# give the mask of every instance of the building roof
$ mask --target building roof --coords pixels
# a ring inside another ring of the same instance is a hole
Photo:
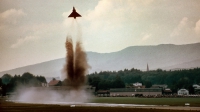
[[[165,85],[152,85],[151,89],[152,88],[167,88],[167,85],[163,84]]]
[[[194,84],[193,87],[196,88],[200,88],[200,86],[196,84]]]
[[[200,88],[193,88],[196,90],[200,90]]]
[[[142,86],[142,83],[137,82],[132,84],[135,86]]]
[[[48,84],[52,79],[61,80],[60,77],[45,77],[45,78]]]
[[[162,89],[160,88],[112,88],[111,87],[110,92],[162,92]]]
[[[61,81],[54,79],[52,80],[47,84],[50,86],[55,86]]]
[[[97,93],[100,94],[105,94],[109,93],[109,90],[98,90]]]
[[[185,89],[181,89],[177,91],[184,92],[189,91]]]
[[[167,93],[173,92],[171,90],[171,89],[168,88],[163,91]]]

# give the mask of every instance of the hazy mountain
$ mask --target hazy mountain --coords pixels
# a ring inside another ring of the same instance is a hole
[[[147,63],[148,63],[150,70],[159,68],[166,69],[172,69],[189,68],[200,67],[200,43],[197,43],[193,44],[181,45],[165,44],[154,46],[133,46],[129,47],[117,52],[107,53],[103,53],[87,52],[87,54],[88,62],[91,67],[89,70],[90,74],[92,72],[98,71],[96,72],[103,71],[115,71],[127,68],[127,69],[134,68],[140,69],[142,70],[146,70]],[[2,72],[0,72],[0,76],[1,76],[6,73],[8,73],[12,75],[18,74],[22,74],[25,72],[29,72],[34,74],[35,75],[41,75],[49,77],[54,77],[61,76],[61,71],[65,63],[65,58],[60,58],[62,59],[58,59],[45,62],[37,64],[19,68]]]

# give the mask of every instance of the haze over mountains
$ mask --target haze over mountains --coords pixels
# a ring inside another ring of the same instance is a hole
[[[106,71],[115,71],[122,70],[126,68],[129,69],[134,68],[142,70],[146,70],[147,64],[148,63],[150,70],[157,69],[159,68],[167,70],[174,69],[185,69],[189,68],[200,67],[200,43],[197,43],[193,44],[181,45],[165,44],[154,46],[133,46],[129,47],[117,52],[107,53],[103,53],[87,52],[88,63],[92,67],[89,69],[89,73],[95,72]],[[18,68],[6,71],[0,72],[0,77],[5,74],[7,73],[13,75],[18,74],[16,75],[21,75],[25,72],[29,72],[35,75],[41,75],[47,77],[57,77],[61,76],[61,72],[63,67],[65,63],[65,58],[61,58],[59,59],[53,60],[28,66]]]

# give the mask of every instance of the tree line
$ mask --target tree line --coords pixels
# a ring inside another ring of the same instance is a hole
[[[89,74],[86,76],[87,80],[86,84],[96,87],[96,91],[99,90],[104,89],[102,90],[107,90],[111,88],[121,88],[128,87],[134,83],[139,82],[143,84],[146,88],[150,88],[153,84],[166,84],[172,91],[172,92],[176,93],[178,89],[180,89],[184,88],[189,90],[191,94],[194,93],[194,88],[191,86],[194,84],[200,84],[200,68],[188,69],[178,70],[172,71],[168,71],[160,69],[148,71],[143,71],[133,68],[131,69],[126,69],[118,71],[102,71],[98,73],[96,72]],[[16,75],[12,76],[9,74],[4,74],[0,79],[0,87],[3,89],[8,89],[5,91],[9,92],[13,91],[19,86],[24,86],[28,87],[37,86],[41,86],[42,83],[47,83],[45,77],[43,76],[35,76],[32,74],[28,72],[25,73],[21,75]]]
[[[126,69],[118,71],[104,71],[97,73],[97,72],[87,75],[88,83],[90,85],[96,87],[96,90],[102,89],[119,88],[127,87],[133,83],[139,82],[146,86],[146,88],[148,88],[152,86],[154,84],[165,84],[173,91],[171,92],[177,93],[177,90],[180,89],[184,88],[189,90],[191,94],[194,93],[194,88],[191,86],[194,84],[200,84],[200,68],[188,69],[178,70],[172,71],[168,71],[160,69],[148,71],[142,71],[137,69],[131,68],[133,69]]]
[[[35,76],[32,74],[28,72],[25,73],[21,75],[16,75],[12,76],[9,74],[4,74],[0,79],[0,87],[2,88],[2,92],[4,92],[1,94],[5,95],[7,91],[8,92],[13,92],[16,88],[21,86],[26,87],[31,87],[42,86],[42,83],[47,83],[45,77],[43,76]]]

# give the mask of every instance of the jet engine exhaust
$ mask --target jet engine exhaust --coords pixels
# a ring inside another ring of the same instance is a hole
[[[71,38],[71,37],[68,36],[66,40],[65,46],[66,48],[67,53],[66,56],[66,64],[64,70],[64,71],[66,75],[66,80],[65,78],[64,83],[67,85],[65,86],[69,86],[73,89],[78,89],[82,86],[84,85],[86,79],[85,78],[86,73],[87,75],[88,68],[89,66],[87,62],[86,54],[83,49],[80,41],[77,41],[76,44],[75,50],[74,52],[73,46],[73,42]]]

